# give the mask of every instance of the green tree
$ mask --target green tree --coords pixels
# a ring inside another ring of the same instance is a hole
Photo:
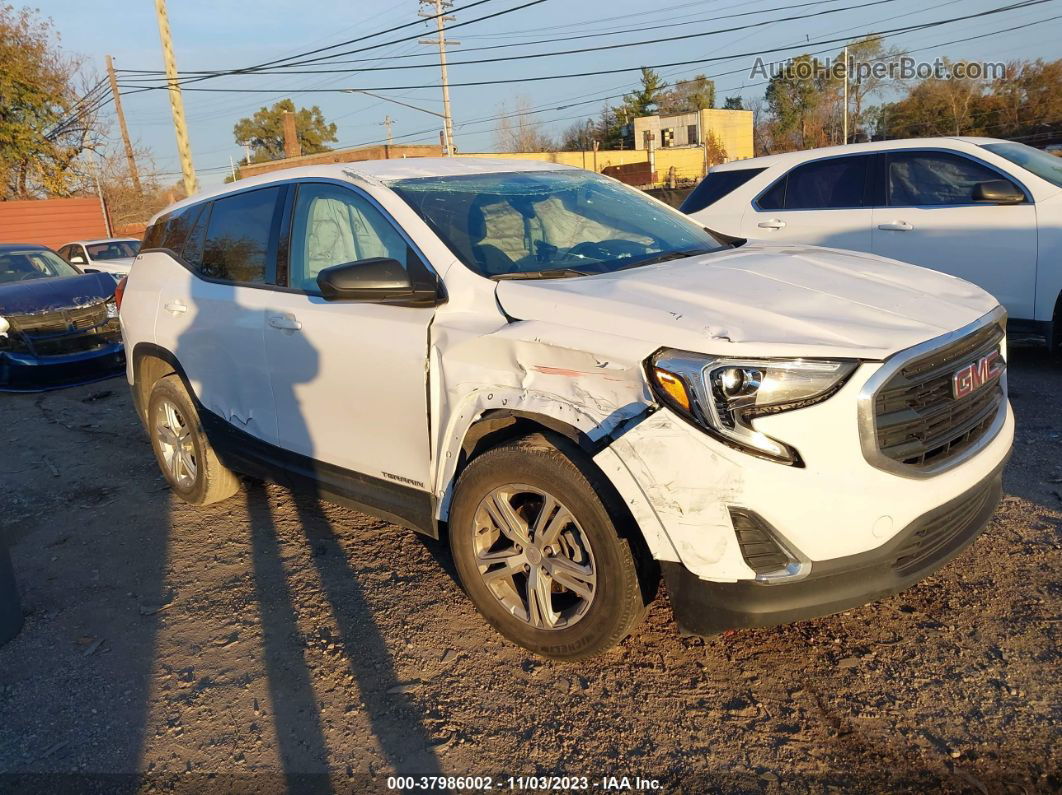
[[[95,143],[96,113],[93,102],[78,103],[78,61],[62,55],[56,43],[58,36],[50,20],[41,20],[34,9],[17,9],[7,4],[0,4],[0,199],[25,198],[41,194],[67,195],[78,188],[78,157]]]
[[[655,114],[658,110],[667,88],[667,84],[656,71],[648,67],[641,67],[641,87],[637,90],[624,96],[623,108],[631,119]]]
[[[296,112],[293,101],[285,98],[269,108],[263,107],[251,117],[241,119],[233,128],[235,139],[238,144],[250,144],[252,151],[252,162],[263,162],[282,159],[284,155],[283,115],[285,111],[295,113],[296,132],[303,154],[312,154],[330,150],[329,144],[337,141],[335,124],[326,122],[319,107],[301,108]]]
[[[730,110],[745,110],[741,96],[727,96],[724,100],[723,108]]]
[[[665,93],[661,101],[661,112],[668,113],[687,113],[715,107],[716,91],[714,81],[702,74],[691,79],[678,82],[674,85],[671,91]]]
[[[765,95],[772,130],[770,136],[774,151],[783,151],[813,147],[819,144],[814,133],[814,121],[825,98],[820,80],[816,75],[819,63],[810,55],[804,54],[791,59],[777,74],[771,77]]]

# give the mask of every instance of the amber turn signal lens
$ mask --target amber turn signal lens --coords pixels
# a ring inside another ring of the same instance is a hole
[[[660,389],[676,403],[688,412],[691,411],[691,402],[683,382],[680,378],[669,372],[658,368],[654,368],[654,377]]]
[[[128,277],[124,275],[118,282],[114,294],[114,298],[116,306],[120,310]]]

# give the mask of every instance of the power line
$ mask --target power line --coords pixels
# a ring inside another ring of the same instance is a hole
[[[288,67],[305,65],[346,55],[355,54],[418,39],[421,34],[414,35],[379,43],[358,49],[286,64],[284,66]],[[462,27],[505,15],[546,2],[549,0],[529,0],[523,4],[507,9],[452,25],[450,29]],[[182,83],[196,82],[219,77],[232,76],[263,71],[262,65],[234,70],[226,70],[205,74],[185,79]],[[419,20],[402,26],[421,24]],[[147,88],[140,88],[140,90],[153,90],[155,86]],[[491,0],[479,0],[477,5]],[[463,9],[452,9],[456,11]]]
[[[988,32],[929,44],[916,48],[903,50],[907,54],[979,40],[1041,25],[1061,19],[1062,14]],[[885,37],[917,32],[960,20],[984,16],[1040,3],[1022,3],[1017,5],[952,19],[935,21],[879,33],[868,33],[856,38]],[[618,99],[628,92],[630,88],[620,93],[609,95],[597,95],[585,100],[545,105],[521,112],[535,115],[552,111],[562,111],[581,106]],[[492,115],[468,120],[455,126],[462,130],[521,114],[509,113]],[[823,41],[794,43],[783,48],[775,48],[771,50],[798,50],[808,46],[837,43],[837,38]],[[394,136],[395,141],[415,139],[436,132],[434,127]],[[747,67],[706,75],[710,79],[745,72]],[[719,90],[724,92],[764,85],[771,81],[767,80]],[[550,119],[545,122],[551,124],[579,118],[585,118],[585,113],[579,115]],[[709,59],[722,61],[748,57],[748,52]],[[378,138],[349,145],[343,148],[355,148],[379,143]],[[832,52],[835,48],[829,47],[817,50],[807,51],[800,54],[817,55]],[[227,164],[202,171],[221,171],[228,168]],[[870,61],[886,60],[895,56],[886,54]],[[787,58],[764,65],[783,64],[791,59]],[[682,80],[672,83],[677,86],[692,80]],[[488,132],[491,128],[474,130],[478,132]],[[851,41],[853,37],[846,37],[845,41]]]
[[[580,78],[639,70],[644,67],[659,69],[680,66],[688,66],[769,54],[794,49],[790,45],[736,54],[654,64],[646,64],[574,73],[528,76],[514,78],[468,81],[449,84],[454,87],[469,87]],[[984,11],[930,22],[867,33],[866,37],[880,37],[905,33],[937,27],[957,22],[980,18],[1039,5],[1055,0],[1025,0],[1021,2]],[[190,91],[225,93],[275,93],[276,89],[202,88],[191,88]],[[383,92],[430,88],[435,88],[435,84],[416,84],[412,85],[363,87],[363,90]],[[832,44],[850,41],[852,37],[846,36],[807,43],[811,45]],[[323,93],[342,92],[346,89],[305,89],[306,93]],[[530,56],[520,56],[512,60],[519,60]],[[156,86],[139,90],[156,90]],[[890,2],[893,0],[878,0],[878,2]],[[684,37],[662,40],[669,41]]]
[[[540,44],[628,34],[636,32],[641,33],[653,30],[688,26],[688,21],[630,28],[616,29],[600,32],[592,32],[530,41],[465,48],[461,52],[490,51],[500,49],[511,49],[515,46],[532,46]],[[696,22],[705,23],[790,10],[811,6],[820,6],[826,3],[840,2],[842,0],[813,0],[807,2],[705,18],[698,18]],[[329,60],[333,64],[374,62],[423,58],[423,52],[374,58],[339,60]],[[276,69],[251,72],[244,72],[240,74],[313,74],[326,72],[304,70],[300,71],[286,71],[290,65]],[[797,18],[802,19],[807,17],[802,16],[771,20],[744,27],[716,31],[711,34],[693,34],[696,35],[710,35],[772,24]],[[179,73],[184,76],[199,76],[220,74],[217,70],[190,70]],[[128,70],[147,75],[158,75],[159,71]],[[416,68],[433,64],[423,64],[404,68]],[[861,6],[852,6],[836,10],[842,11]],[[868,3],[873,6],[879,3]],[[622,46],[633,46],[637,43]],[[461,62],[452,62],[456,65]],[[829,11],[821,13],[834,13]]]
[[[907,53],[923,51],[999,35],[1061,19],[1062,14],[1051,17],[981,34],[936,43],[917,48],[906,50]],[[591,99],[554,106],[544,106],[523,111],[525,113],[534,114],[552,111],[565,110],[584,105],[622,98],[626,92],[607,96],[596,96]],[[502,114],[470,120],[457,126],[462,128],[472,125],[520,115],[519,111],[508,114]],[[710,79],[746,72],[746,67],[705,76]],[[410,138],[430,132],[430,130],[423,130],[395,137],[397,139]],[[584,117],[581,115],[552,119],[547,123],[553,123]],[[801,54],[816,55],[834,51],[832,47]],[[886,60],[895,56],[887,54],[870,60],[869,62]],[[751,87],[769,84],[769,79],[744,86]],[[790,46],[790,49],[801,49],[805,43]],[[368,145],[377,141],[372,141],[354,145],[354,147]],[[693,80],[676,81],[673,85],[680,85]],[[771,63],[784,64],[790,59]],[[724,92],[733,89],[723,89]],[[487,129],[479,132],[491,131]]]
[[[898,0],[871,0],[837,8],[750,23],[745,25],[653,39],[542,53],[535,53],[493,58],[485,58],[451,62],[453,66],[516,61],[596,52],[654,44],[659,44],[720,35],[756,28],[783,22],[804,20],[826,15],[862,8],[893,3]],[[264,71],[245,74],[311,74],[354,73],[426,68],[433,64],[414,64],[406,65],[344,69],[289,70],[283,71]],[[1026,2],[1047,2],[1051,0],[1026,0]],[[804,5],[816,5],[816,3],[805,3]]]

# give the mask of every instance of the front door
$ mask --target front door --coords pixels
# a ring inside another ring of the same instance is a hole
[[[327,464],[422,490],[429,490],[430,460],[427,391],[427,338],[434,309],[324,300],[317,289],[316,276],[325,267],[375,257],[389,257],[405,263],[413,250],[388,217],[364,194],[342,184],[305,182],[299,185],[292,217],[287,281],[290,291],[274,293],[266,319],[265,333],[281,446]]]
[[[995,296],[1013,318],[1033,320],[1037,258],[1037,236],[1035,206],[1028,201],[1020,204],[1004,205],[974,202],[973,193],[976,183],[1006,178],[1000,172],[972,159],[953,153],[934,150],[913,150],[888,153],[887,206],[875,208],[873,225],[874,253],[947,273],[970,281]]]

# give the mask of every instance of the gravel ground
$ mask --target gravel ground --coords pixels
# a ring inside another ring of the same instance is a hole
[[[509,788],[508,776],[584,775],[591,791],[601,791],[604,776],[654,778],[663,791],[943,790],[992,793],[1060,790],[1058,651],[1060,532],[1062,528],[1062,375],[1036,350],[1015,350],[1010,380],[1020,433],[1006,477],[1006,498],[984,536],[940,573],[897,597],[826,619],[705,639],[679,637],[663,592],[638,633],[597,661],[561,664],[533,658],[491,631],[461,594],[443,546],[369,517],[255,482],[225,503],[200,510],[172,499],[158,472],[121,379],[44,395],[2,395],[3,487],[0,491],[0,526],[11,542],[26,615],[24,632],[0,651],[0,789],[177,791],[386,790],[388,775],[493,775],[496,788]]]

